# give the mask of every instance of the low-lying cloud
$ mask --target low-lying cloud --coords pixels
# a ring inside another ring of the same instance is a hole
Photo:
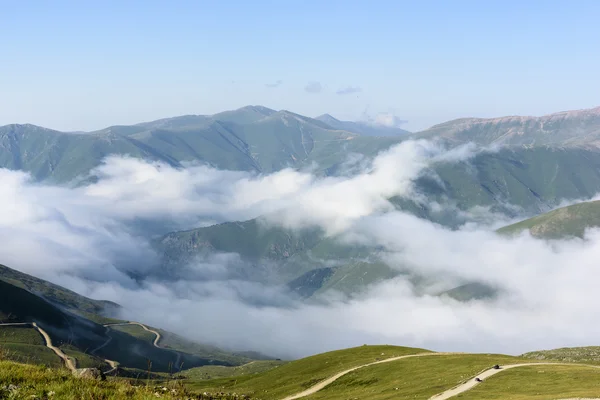
[[[271,88],[276,88],[282,85],[283,83],[283,81],[281,80],[277,80],[277,81],[273,83],[269,83],[265,84],[266,87]]]
[[[336,92],[337,95],[346,95],[358,93],[362,92],[362,88],[353,86],[350,86],[337,90]]]
[[[181,170],[163,164],[112,156],[92,172],[99,180],[85,187],[73,188],[36,184],[24,173],[0,169],[0,241],[0,263],[72,288],[83,294],[124,304],[124,317],[139,320],[199,340],[229,348],[257,350],[281,357],[297,357],[323,351],[366,343],[384,343],[450,350],[518,353],[539,348],[594,344],[600,332],[600,323],[594,322],[596,283],[599,277],[600,232],[589,231],[586,240],[546,242],[524,235],[514,238],[499,237],[486,226],[470,225],[454,231],[395,209],[388,199],[394,196],[415,197],[414,180],[435,163],[469,159],[479,150],[471,146],[447,150],[429,141],[405,141],[379,155],[361,170],[346,176],[322,177],[289,169],[266,175],[234,171],[222,171],[195,164]],[[150,245],[150,238],[138,227],[139,221],[188,229],[217,222],[246,220],[264,215],[267,222],[292,229],[315,226],[349,244],[376,246],[392,268],[404,269],[429,278],[426,287],[417,288],[403,276],[381,283],[354,297],[331,297],[329,302],[301,302],[288,294],[285,287],[233,278],[228,271],[245,266],[237,254],[210,254],[190,265],[176,278],[166,282],[154,274],[159,258]],[[434,294],[462,282],[481,282],[499,289],[497,298],[462,302]]]
[[[305,90],[306,92],[315,94],[317,93],[321,93],[323,88],[320,82],[310,82],[305,86]]]
[[[374,115],[370,115],[365,113],[363,116],[364,122],[375,126],[379,126],[389,128],[400,128],[404,125],[408,123],[408,121],[398,117],[395,113],[391,112],[381,112]]]

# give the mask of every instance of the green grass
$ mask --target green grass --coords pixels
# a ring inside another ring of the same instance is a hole
[[[428,399],[435,394],[445,391],[471,378],[483,370],[490,368],[495,364],[506,364],[518,362],[518,358],[500,355],[471,354],[473,355],[447,355],[410,358],[367,367],[354,371],[342,377],[307,399],[318,399],[326,400],[355,398],[379,400],[390,399]]]
[[[141,340],[148,342],[153,343],[156,337],[156,335],[151,332],[147,331],[140,326],[136,325],[118,325],[109,327],[113,330],[121,331]]]
[[[97,368],[105,370],[108,369],[108,364],[101,359],[85,353],[81,351],[77,348],[73,346],[69,345],[64,345],[60,347],[63,352],[70,357],[76,359],[76,368]]]
[[[45,341],[37,330],[33,328],[25,326],[21,327],[0,326],[0,344],[7,343],[19,343],[37,345],[45,345]]]
[[[586,229],[600,226],[600,201],[593,201],[591,202],[585,202],[557,209],[552,211],[499,229],[497,233],[508,235],[513,235],[527,230],[534,236],[549,239],[559,239],[571,237],[583,237]]]
[[[0,345],[0,359],[10,360],[22,363],[31,364],[42,364],[50,367],[57,368],[63,367],[63,362],[52,350],[42,345],[35,345],[20,343],[4,343]]]
[[[161,335],[161,339],[159,343],[159,346],[203,358],[208,359],[217,360],[234,366],[248,363],[252,359],[243,355],[236,355],[224,351],[216,347],[193,342],[171,332],[168,332],[160,329],[150,328],[158,331]]]
[[[107,317],[89,312],[81,311],[74,311],[74,313],[83,317],[98,324],[104,325],[107,324],[114,324],[127,322],[128,321]]]
[[[303,390],[341,371],[360,365],[391,357],[424,352],[429,352],[422,349],[381,345],[383,346],[365,346],[319,354],[289,363],[261,374],[192,382],[187,383],[191,388],[201,391],[234,391],[247,394],[265,399],[277,399]]]
[[[262,361],[254,361],[247,364],[233,367],[217,366],[206,366],[194,368],[185,371],[181,374],[191,380],[206,380],[238,376],[251,375],[265,372],[275,368],[277,368],[287,363],[286,361],[268,360],[264,360]]]
[[[579,363],[594,364],[600,365],[600,346],[591,346],[587,347],[583,347],[563,348],[530,352],[524,354],[521,356],[530,359],[554,361]]]
[[[211,395],[207,396],[190,393],[177,382],[173,382],[158,386],[151,385],[147,386],[142,382],[138,385],[132,385],[128,380],[110,379],[101,381],[74,378],[68,370],[49,369],[41,366],[24,365],[6,361],[0,361],[0,399],[83,399],[106,400],[145,400],[161,398],[166,400],[185,399],[232,399],[236,398],[228,395]],[[13,384],[17,389],[13,392],[1,388]]]
[[[600,369],[580,366],[563,366],[539,365],[511,369],[486,379],[483,383],[468,391],[456,397],[456,399],[469,400],[537,400],[576,398],[600,398]]]

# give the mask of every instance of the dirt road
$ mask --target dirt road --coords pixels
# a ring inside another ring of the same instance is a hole
[[[394,361],[408,358],[430,356],[453,355],[462,354],[464,353],[417,353],[419,354],[414,354],[395,357],[390,358],[366,364],[354,367],[336,374],[331,377],[324,380],[304,391],[284,398],[283,400],[294,400],[311,395],[321,390],[343,376],[358,369],[370,366]]]
[[[61,358],[67,368],[72,371],[76,370],[75,360],[69,357],[59,348],[54,346],[50,337],[47,332],[37,325],[34,321],[33,323],[10,323],[0,324],[0,326],[31,326],[37,330],[41,334],[45,341],[45,345],[54,352],[57,356]]]
[[[580,366],[578,367],[584,366],[592,368],[600,368],[600,366],[596,366],[583,364],[565,363],[559,363],[545,362],[543,363],[526,363],[506,365],[503,366],[499,369],[494,369],[492,368],[481,373],[468,381],[457,386],[442,393],[432,396],[429,400],[445,400],[467,391],[481,383],[481,382],[476,381],[476,378],[483,380],[503,371],[510,369],[527,366],[546,365],[557,365]]]
[[[162,337],[161,337],[160,333],[156,331],[149,328],[143,324],[136,322],[128,322],[124,323],[118,323],[102,325],[109,330],[109,327],[114,326],[135,325],[139,326],[145,330],[152,333],[156,336],[153,342],[154,347],[164,350],[170,351],[174,353],[177,357],[174,365],[179,371],[181,364],[181,355],[179,352],[161,347],[158,344]],[[102,348],[109,343],[105,343],[105,344],[99,347]]]

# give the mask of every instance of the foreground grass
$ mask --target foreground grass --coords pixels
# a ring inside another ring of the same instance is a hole
[[[442,392],[470,379],[483,370],[491,368],[494,364],[510,364],[524,361],[515,357],[500,355],[472,354],[467,355],[445,355],[410,358],[367,367],[354,371],[340,378],[322,390],[305,399],[371,399],[375,400],[394,399],[427,399],[436,394]]]
[[[252,375],[265,372],[285,364],[285,361],[267,360],[262,361],[255,361],[239,366],[232,367],[218,366],[206,366],[194,368],[184,371],[180,374],[192,380],[206,380],[236,376]]]
[[[68,345],[59,346],[63,352],[76,360],[76,364],[77,368],[98,368],[104,370],[108,369],[108,364],[101,359],[82,352],[74,346]]]
[[[33,328],[26,326],[21,327],[19,326],[0,326],[0,344],[7,343],[20,343],[36,345],[46,345],[41,335]]]
[[[354,348],[319,354],[286,364],[258,375],[250,375],[204,381],[188,382],[189,387],[201,391],[222,391],[242,393],[265,400],[272,399],[278,399],[303,390],[341,371],[357,366],[396,356],[429,352],[423,349],[392,346],[362,346]]]
[[[120,400],[125,399],[133,400],[164,399],[168,400],[183,399],[237,399],[242,398],[231,395],[206,395],[189,393],[185,389],[175,382],[159,386],[133,385],[126,381],[116,379],[101,381],[75,378],[65,369],[50,369],[40,366],[25,365],[6,361],[0,361],[0,399],[27,399],[31,400],[64,399]]]
[[[511,369],[489,378],[471,390],[456,397],[456,399],[471,400],[490,400],[494,399],[521,400],[538,400],[580,398],[600,398],[600,369],[576,365],[566,366],[541,365]]]
[[[51,350],[43,345],[34,345],[23,343],[0,343],[0,360],[9,360],[21,363],[32,364],[42,364],[51,367],[59,368],[63,366],[62,360]]]

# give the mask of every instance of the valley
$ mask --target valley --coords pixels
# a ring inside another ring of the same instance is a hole
[[[384,338],[353,322],[347,311],[370,303],[367,321],[385,321],[378,302],[404,304],[396,312],[419,326],[421,318],[410,307],[465,313],[480,307],[498,307],[515,288],[493,276],[453,269],[462,259],[460,245],[453,248],[457,259],[435,260],[435,251],[448,254],[443,241],[462,236],[484,248],[501,243],[511,247],[523,239],[545,251],[544,243],[585,238],[599,224],[593,199],[600,190],[600,151],[596,145],[598,109],[531,117],[452,121],[415,133],[341,121],[327,115],[314,119],[257,105],[208,116],[185,116],[85,133],[59,132],[29,125],[0,126],[0,160],[3,171],[31,173],[30,188],[68,192],[84,213],[97,209],[103,226],[57,204],[40,217],[85,238],[88,230],[105,231],[107,236],[96,243],[110,253],[116,243],[135,243],[147,257],[125,263],[119,258],[132,247],[116,248],[113,259],[92,274],[65,268],[52,283],[21,271],[31,267],[0,267],[0,377],[26,394],[32,390],[109,391],[128,393],[124,398],[157,394],[164,398],[332,399],[347,398],[392,399],[505,398],[508,389],[513,399],[600,397],[596,384],[598,362],[592,347],[529,352],[520,356],[381,345],[351,346],[365,336],[380,344]],[[253,318],[275,321],[283,315],[326,312],[337,307],[342,326],[324,329],[340,336],[348,329],[347,349],[323,353],[312,349],[332,346],[310,343],[301,322],[280,333],[253,324]],[[180,174],[211,173],[181,192],[182,198],[160,217],[152,216],[154,204],[137,199],[141,214],[134,208],[118,210],[124,196],[134,199],[137,185],[168,188],[167,181],[152,181],[166,171],[176,183]],[[409,164],[384,164],[394,150],[423,164],[406,179],[410,183],[363,198],[379,179],[395,169],[410,168]],[[211,209],[230,194],[202,184],[213,179],[251,196],[270,189],[271,180],[290,191],[261,197],[252,204],[236,199]],[[110,186],[120,171],[106,156],[126,157],[133,178],[120,188]],[[64,372],[98,368],[107,381],[80,381]],[[159,308],[138,321],[130,318],[144,301]],[[357,215],[327,222],[341,205],[358,209]],[[401,328],[407,343],[442,343],[428,330],[429,339],[418,339]],[[353,195],[340,202],[325,190],[329,186],[346,190]],[[432,252],[423,261],[413,255],[425,255],[419,237],[430,235]],[[93,299],[58,285],[62,276],[71,288],[87,288]],[[114,215],[97,206],[104,196],[116,205]],[[200,321],[181,322],[178,312],[203,315]],[[275,344],[253,349],[253,343],[264,342],[259,335],[272,336]],[[22,373],[40,378],[33,386],[22,387]],[[221,321],[237,319],[242,331],[227,329]],[[315,353],[310,357],[279,356],[298,344],[293,354]],[[456,338],[455,320],[442,322]],[[324,221],[307,219],[311,212],[323,212]],[[502,266],[500,250],[487,261]],[[233,215],[248,215],[252,218],[230,218],[227,207],[234,207]],[[282,223],[281,216],[297,214],[301,217]],[[207,169],[190,169],[190,162],[205,164]],[[51,377],[36,365],[54,368]],[[65,241],[53,243],[53,247],[70,248]],[[317,199],[306,211],[302,202]],[[498,330],[489,343],[504,337]],[[65,386],[54,379],[75,380]],[[490,331],[487,326],[467,337]],[[102,300],[98,293],[108,294],[112,301]],[[465,348],[450,341],[447,348]],[[251,213],[239,212],[246,207],[255,207]],[[89,265],[102,265],[91,256]],[[217,344],[236,343],[223,349]]]

